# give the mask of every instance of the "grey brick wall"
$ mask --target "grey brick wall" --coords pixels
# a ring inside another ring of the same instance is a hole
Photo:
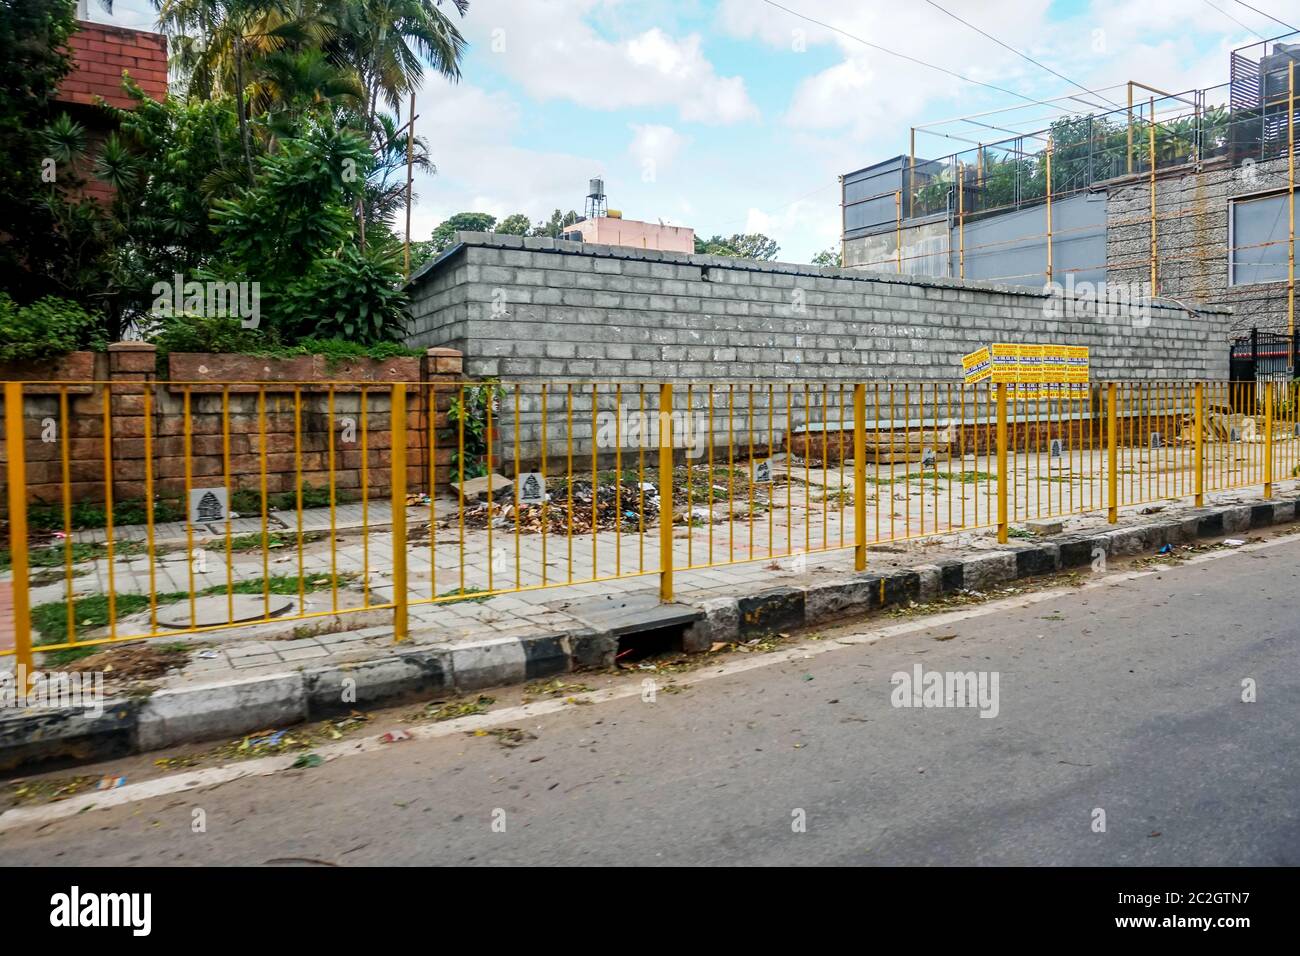
[[[1228,313],[1214,308],[1193,313],[1174,303],[1157,302],[1144,313],[1133,307],[1099,312],[1094,302],[1011,286],[909,277],[806,265],[767,263],[550,240],[462,233],[457,247],[412,277],[412,346],[451,346],[464,351],[468,377],[496,376],[507,382],[561,382],[692,383],[697,391],[749,382],[796,386],[796,399],[805,382],[818,394],[825,383],[834,394],[856,382],[959,382],[961,355],[990,342],[1060,342],[1090,346],[1093,380],[1185,380],[1226,378]],[[529,385],[521,401],[526,458],[538,450],[537,391]],[[766,396],[756,404],[755,430],[767,432]],[[590,401],[580,389],[575,418],[591,421]],[[508,442],[513,422],[503,422]]]

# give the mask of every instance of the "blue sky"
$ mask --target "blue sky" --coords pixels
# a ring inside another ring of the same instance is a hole
[[[461,26],[471,43],[459,84],[428,78],[418,98],[418,133],[427,139],[439,175],[417,178],[412,238],[423,239],[448,214],[466,210],[544,218],[556,207],[580,210],[589,176],[604,175],[611,206],[634,218],[691,226],[704,235],[761,230],[780,242],[780,258],[797,262],[838,243],[840,221],[838,175],[908,150],[909,126],[1016,104],[1024,108],[993,120],[1028,130],[1079,104],[1037,105],[899,59],[758,0],[473,0]],[[938,0],[938,5],[1090,89],[1137,80],[1171,92],[1226,83],[1230,49],[1287,31],[1234,0]],[[780,0],[780,5],[855,36],[1033,99],[1045,100],[1079,92],[1078,88],[1010,52],[922,0]],[[91,19],[148,29],[153,18],[150,0],[116,0],[112,16],[91,0]],[[1258,9],[1300,26],[1298,0],[1250,0]],[[917,154],[936,158],[962,147],[961,142],[921,134]],[[956,135],[987,140],[998,136],[960,122],[942,128]],[[1123,87],[1104,94],[1122,103]]]

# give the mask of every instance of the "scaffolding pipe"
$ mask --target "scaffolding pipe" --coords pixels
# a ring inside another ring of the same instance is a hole
[[[1288,65],[1288,188],[1289,220],[1288,261],[1288,328],[1291,341],[1291,354],[1295,355],[1295,165],[1294,161],[1295,151],[1294,125],[1295,103],[1295,63],[1293,59]]]
[[[1127,173],[1132,175],[1133,169],[1133,82],[1130,80],[1127,85],[1128,109],[1127,138]]]
[[[1052,165],[1053,143],[1049,136],[1046,148],[1045,156],[1046,166],[1046,256],[1046,283],[1050,286],[1053,280],[1053,240],[1052,213]]]
[[[916,159],[915,146],[915,140],[916,128],[912,127],[910,133],[909,162],[909,174],[908,179],[909,193],[909,215],[913,215],[913,211],[915,188],[915,163]]]
[[[847,211],[845,199],[844,184],[844,176],[840,175],[838,178],[841,195],[841,246],[840,267],[845,267],[846,263],[847,243],[845,236],[847,232]]]
[[[958,176],[957,194],[958,202],[959,261],[959,275],[960,279],[965,279],[964,246],[964,194],[965,190],[964,175],[964,166],[960,160],[957,164]]]
[[[901,250],[901,191],[895,191],[896,205],[896,269],[897,273],[901,274],[902,253]]]
[[[1154,96],[1150,100],[1149,133],[1149,162],[1150,166],[1149,179],[1150,203],[1150,294],[1153,298],[1157,295],[1158,281],[1157,261],[1156,188],[1155,120]]]

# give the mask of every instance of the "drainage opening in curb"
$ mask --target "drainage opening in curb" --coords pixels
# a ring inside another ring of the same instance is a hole
[[[679,653],[683,651],[683,636],[685,629],[690,625],[678,623],[659,627],[625,633],[618,635],[618,645],[615,661],[620,664],[634,663],[663,653]]]

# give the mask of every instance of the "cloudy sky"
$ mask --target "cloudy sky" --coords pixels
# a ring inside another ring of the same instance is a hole
[[[427,79],[418,98],[418,133],[427,139],[439,174],[417,179],[413,238],[424,239],[447,214],[467,210],[545,218],[555,207],[581,209],[589,176],[604,175],[611,206],[634,218],[690,226],[705,235],[760,231],[779,241],[782,260],[801,261],[839,242],[838,175],[907,151],[910,126],[1012,105],[1022,108],[985,121],[1032,131],[1075,104],[1031,105],[1091,88],[1112,87],[1103,96],[1121,104],[1129,78],[1172,92],[1225,84],[1232,48],[1289,32],[1265,14],[1300,25],[1300,1],[1238,0],[686,0],[473,0],[461,28],[471,43],[459,84]],[[151,0],[116,0],[111,16],[91,0],[91,19],[151,29]],[[917,155],[937,158],[966,147],[961,140],[920,134]],[[954,136],[988,141],[1000,135],[966,122],[940,128]],[[868,43],[950,70],[962,78],[900,58]],[[1031,56],[1059,75],[1028,61],[1012,50]]]

